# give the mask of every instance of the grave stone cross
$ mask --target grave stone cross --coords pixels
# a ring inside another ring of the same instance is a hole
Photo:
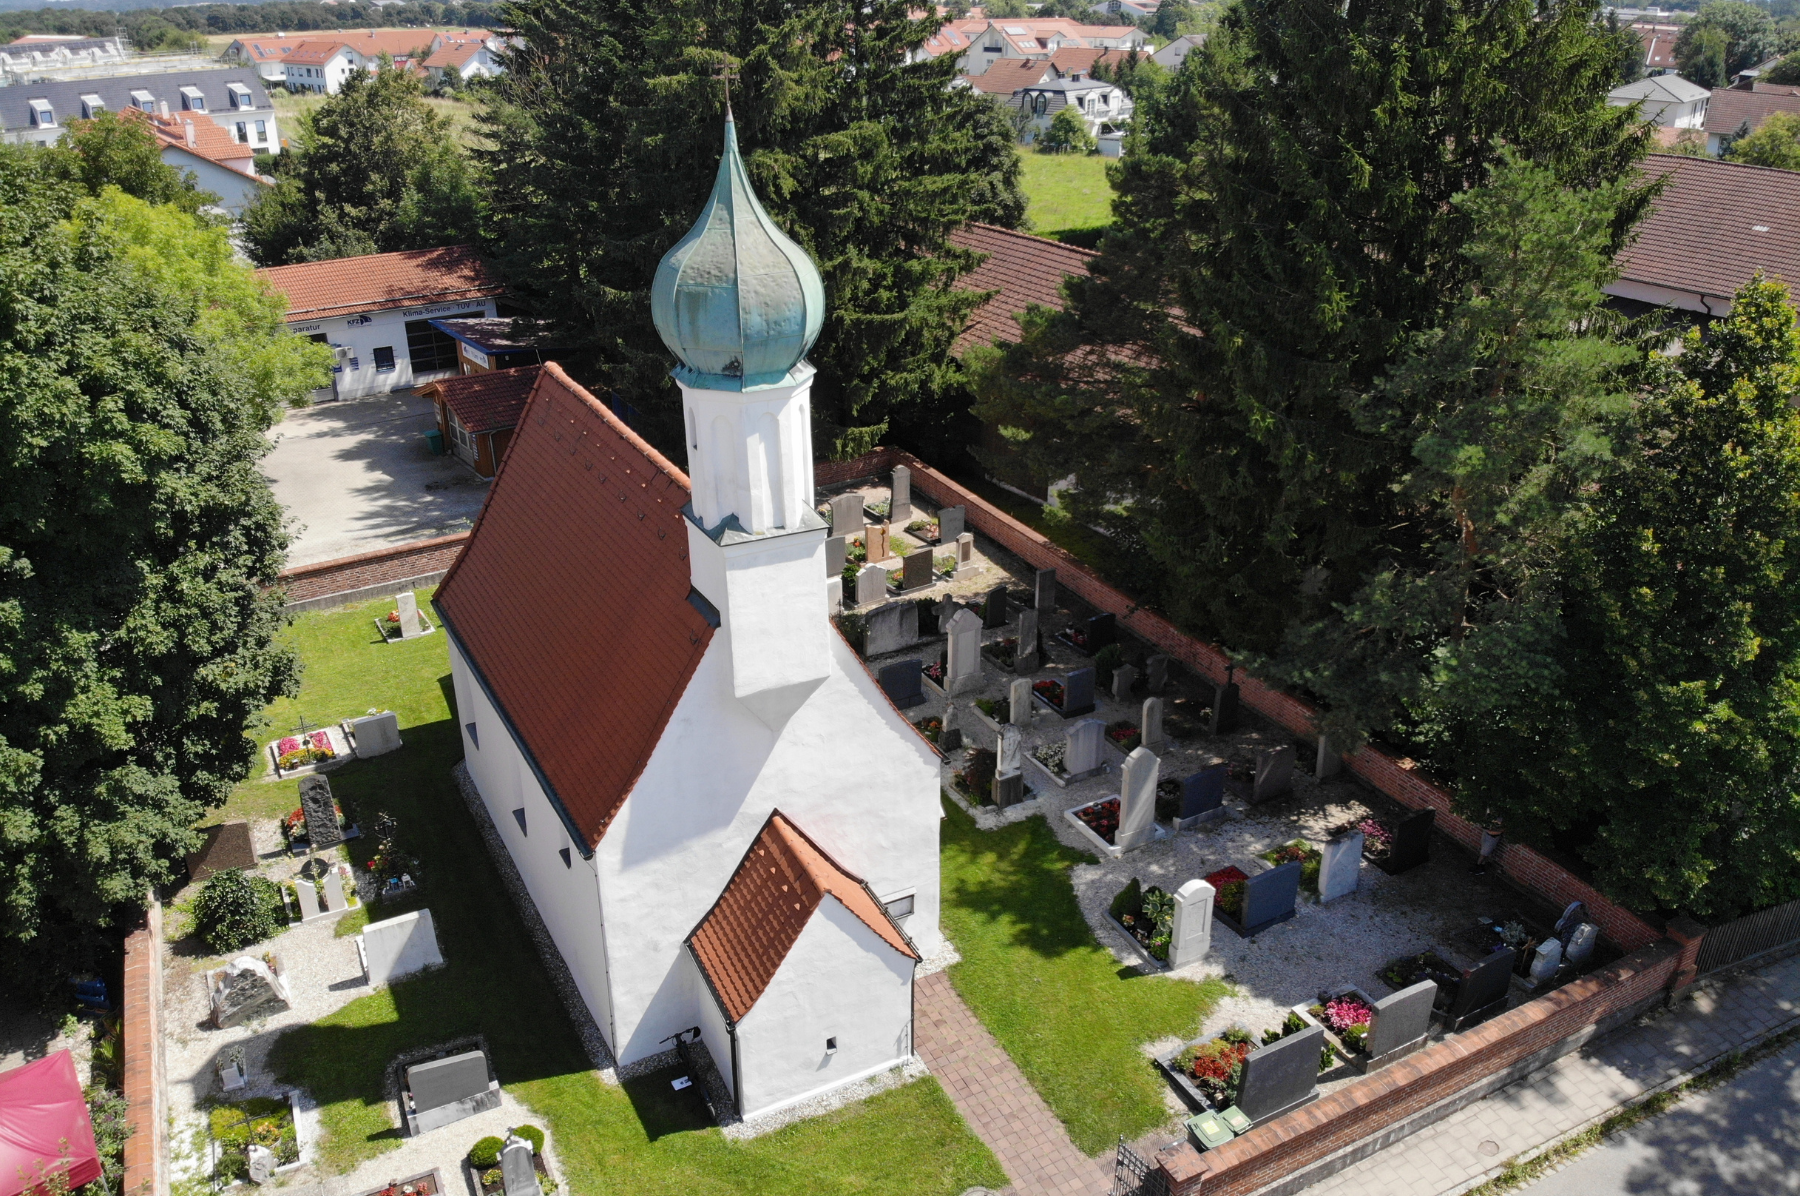
[[[1210,948],[1213,906],[1215,895],[1214,887],[1202,879],[1191,879],[1181,886],[1174,895],[1174,906],[1168,962],[1172,970],[1203,959]]]
[[[1090,712],[1094,709],[1094,694],[1095,672],[1092,667],[1072,670],[1064,679],[1064,691],[1063,716],[1069,717]]]
[[[398,612],[402,639],[412,639],[424,634],[425,630],[419,615],[415,595],[410,590],[397,595],[395,599]]]
[[[1423,980],[1376,1002],[1366,1041],[1366,1048],[1371,1057],[1371,1066],[1377,1066],[1396,1058],[1395,1052],[1414,1049],[1422,1045],[1429,1031],[1431,1014],[1438,990],[1435,981]]]
[[[1243,1062],[1237,1106],[1253,1123],[1260,1124],[1309,1102],[1317,1097],[1318,1062],[1324,1045],[1324,1029],[1312,1026],[1253,1051]]]
[[[954,694],[979,684],[981,670],[980,651],[982,620],[972,611],[965,608],[958,610],[949,621],[945,679],[946,693]]]
[[[1154,819],[1156,793],[1160,763],[1156,756],[1140,746],[1132,751],[1124,764],[1121,776],[1120,811],[1115,843],[1121,850],[1130,850],[1154,841],[1156,834]]]
[[[1214,736],[1229,734],[1237,729],[1239,718],[1239,687],[1233,682],[1229,682],[1216,688],[1208,734]]]
[[[858,606],[866,605],[882,601],[886,595],[888,575],[886,570],[876,564],[867,564],[856,574],[856,588],[855,599]]]
[[[300,784],[301,807],[306,824],[308,841],[312,851],[323,851],[344,841],[329,783],[325,777],[314,774],[302,778]]]
[[[1057,598],[1057,584],[1056,569],[1037,569],[1035,576],[1034,609],[1041,612],[1055,609]]]
[[[1009,701],[1008,722],[1021,729],[1030,725],[1033,707],[1031,683],[1029,679],[1021,677],[1011,682],[1009,689]]]
[[[1291,792],[1295,751],[1293,745],[1285,744],[1275,748],[1259,751],[1256,755],[1254,780],[1251,799],[1251,803],[1256,804]]]
[[[897,708],[907,709],[925,702],[920,660],[910,659],[883,666],[878,675],[878,685]]]
[[[938,513],[939,527],[939,543],[946,544],[957,541],[965,532],[965,508],[961,506],[941,508]]]
[[[1247,937],[1294,917],[1302,866],[1301,861],[1291,861],[1250,877],[1245,884],[1242,909],[1243,934]]]
[[[833,535],[826,540],[825,569],[827,578],[840,577],[847,558],[847,537],[840,535]]]
[[[1146,659],[1146,689],[1149,694],[1158,695],[1164,693],[1168,680],[1169,657],[1162,654],[1153,654]]]
[[[1453,1031],[1461,1029],[1506,1002],[1516,955],[1512,948],[1507,947],[1491,954],[1473,969],[1465,972],[1447,1013],[1448,1028]]]
[[[933,566],[931,550],[928,546],[912,550],[904,559],[902,569],[902,591],[909,591],[927,587],[933,583]]]
[[[1001,584],[990,590],[986,597],[983,612],[983,627],[988,628],[1004,627],[1009,620],[1010,615],[1007,591],[1005,585]]]
[[[1318,886],[1321,904],[1357,891],[1359,880],[1359,870],[1364,839],[1363,831],[1353,830],[1327,842],[1322,849]]]
[[[529,1142],[515,1135],[509,1135],[501,1151],[501,1165],[504,1196],[542,1196],[542,1190],[533,1163],[533,1151]]]
[[[859,493],[849,493],[834,497],[831,501],[831,530],[834,537],[847,538],[863,534],[865,517],[863,496]]]
[[[1163,730],[1163,699],[1152,696],[1145,699],[1142,705],[1139,724],[1142,746],[1159,757],[1169,749],[1170,744]]]
[[[1435,809],[1429,808],[1412,812],[1397,825],[1387,857],[1379,862],[1383,869],[1391,874],[1399,874],[1427,862],[1429,858],[1430,839],[1435,819]]]
[[[895,467],[892,473],[890,489],[890,506],[889,519],[904,526],[911,518],[912,512],[910,496],[910,469],[904,465]]]
[[[1025,608],[1019,612],[1016,627],[1017,645],[1015,655],[1014,672],[1024,675],[1036,672],[1040,664],[1037,647],[1038,643],[1038,611],[1032,608]]]
[[[1083,719],[1076,722],[1067,732],[1064,767],[1072,778],[1078,778],[1097,771],[1101,766],[1105,724],[1098,719]]]
[[[1222,809],[1229,766],[1220,763],[1185,778],[1182,783],[1180,815],[1183,819],[1190,819]]]

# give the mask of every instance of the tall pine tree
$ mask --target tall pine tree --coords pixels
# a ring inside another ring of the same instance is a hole
[[[587,379],[632,403],[649,435],[672,445],[679,437],[679,398],[667,376],[671,363],[649,321],[648,288],[660,256],[692,225],[710,188],[722,144],[722,67],[732,63],[731,101],[750,175],[771,215],[815,257],[825,278],[829,314],[811,360],[820,370],[812,393],[821,451],[854,452],[872,442],[890,413],[947,390],[959,377],[948,348],[976,297],[950,287],[974,259],[948,245],[948,234],[969,219],[1017,225],[1024,216],[1012,130],[1000,111],[978,92],[952,87],[954,59],[909,61],[940,20],[914,20],[907,0],[679,0],[652,6],[605,0],[573,6],[549,0],[519,0],[510,10],[521,40],[484,111],[494,247],[512,294]]]

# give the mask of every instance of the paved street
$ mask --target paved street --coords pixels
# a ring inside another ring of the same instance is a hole
[[[299,535],[289,550],[289,566],[307,564],[369,551],[386,545],[448,534],[469,528],[487,493],[487,486],[465,464],[451,456],[433,457],[427,450],[423,432],[436,425],[432,402],[409,393],[361,400],[323,403],[291,412],[268,433],[277,446],[260,464]]]
[[[1800,1192],[1800,1048],[1800,1043],[1768,1059],[1719,1088],[1683,1101],[1666,1113],[1577,1157],[1572,1162],[1524,1190],[1532,1196],[1784,1196]]]

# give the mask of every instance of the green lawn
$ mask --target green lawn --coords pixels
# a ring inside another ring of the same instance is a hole
[[[290,632],[307,665],[301,695],[270,708],[276,730],[286,730],[300,714],[316,724],[385,706],[398,712],[405,747],[387,756],[348,764],[330,774],[334,793],[363,825],[384,808],[399,821],[402,846],[421,859],[419,903],[432,909],[447,967],[360,998],[323,1020],[284,1034],[270,1060],[281,1080],[305,1086],[321,1104],[326,1134],[319,1156],[325,1169],[340,1173],[401,1144],[381,1096],[383,1069],[400,1052],[479,1032],[487,1037],[501,1081],[548,1126],[575,1194],[610,1192],[702,1194],[957,1193],[972,1185],[1005,1186],[1003,1171],[930,1078],[747,1143],[731,1143],[703,1122],[694,1094],[673,1094],[666,1076],[648,1076],[620,1088],[605,1085],[592,1071],[448,773],[462,752],[453,717],[445,635],[392,645],[379,642],[371,620],[392,604],[386,599],[348,611],[302,614]],[[295,785],[251,781],[235,792],[226,816],[274,816],[297,805]],[[352,854],[367,853],[367,840],[357,840]]]
[[[1221,980],[1200,984],[1143,975],[1120,965],[1096,940],[1076,904],[1068,870],[1092,857],[1061,845],[1043,819],[1034,818],[991,832],[981,832],[961,809],[949,804],[942,832],[942,922],[964,958],[949,971],[952,983],[1069,1130],[1076,1147],[1091,1155],[1155,1128],[1167,1118],[1162,1098],[1165,1085],[1139,1047],[1160,1036],[1195,1033],[1203,1016],[1229,990]]]
[[[1110,160],[1099,155],[1047,154],[1021,147],[1021,182],[1028,199],[1027,214],[1037,235],[1055,238],[1076,231],[1097,229],[1112,223],[1111,200],[1113,194],[1106,175],[1106,165]]]

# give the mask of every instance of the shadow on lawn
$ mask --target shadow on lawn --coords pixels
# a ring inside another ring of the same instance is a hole
[[[622,1085],[647,1138],[652,1141],[674,1134],[706,1130],[714,1125],[697,1084],[678,1091],[673,1088],[673,1081],[687,1074],[685,1068],[678,1065],[624,1081]]]
[[[1007,924],[1012,942],[1045,956],[1059,956],[1075,950],[1102,950],[1080,911],[1068,873],[1075,864],[1095,862],[1091,855],[1062,845],[1044,820],[1033,818],[993,831],[981,832],[961,809],[950,808],[941,840],[947,856],[954,852],[954,865],[946,869],[944,901],[997,925]],[[1138,974],[1127,967],[1120,970],[1121,977]]]

